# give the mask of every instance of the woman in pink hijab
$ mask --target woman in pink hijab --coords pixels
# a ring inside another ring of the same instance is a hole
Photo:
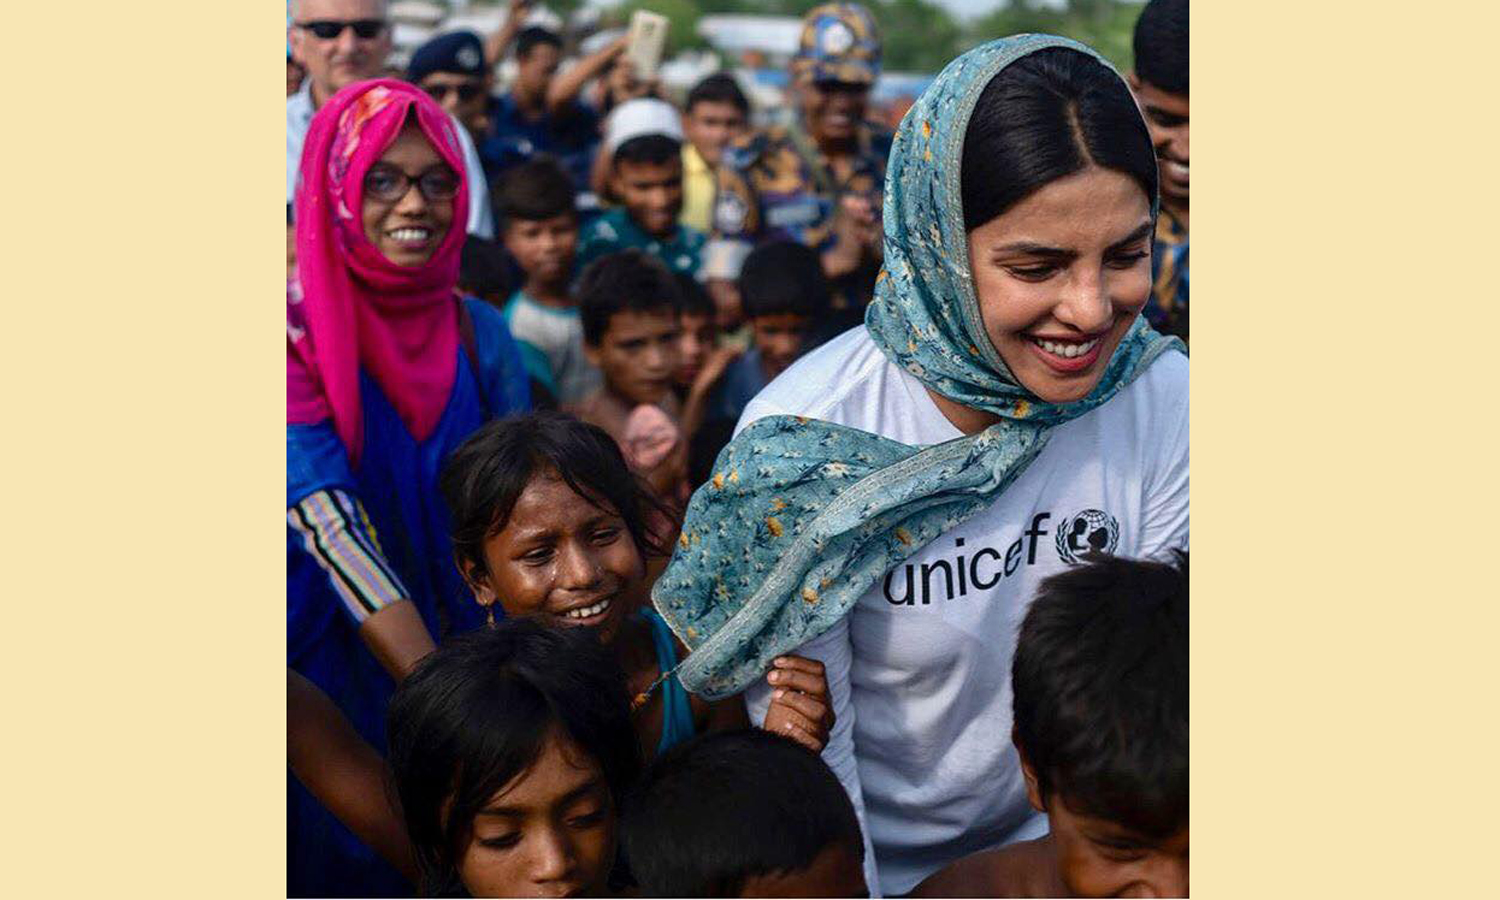
[[[446,511],[436,485],[438,470],[450,451],[488,419],[530,408],[529,392],[520,355],[497,309],[456,292],[468,197],[460,146],[452,121],[424,92],[402,81],[374,80],[346,86],[317,111],[305,141],[295,202],[297,268],[287,287],[288,664],[329,694],[367,742],[384,747],[384,709],[395,684],[444,634],[476,627],[484,621],[454,566]],[[401,889],[393,874],[289,778],[289,888],[293,894],[375,895]]]

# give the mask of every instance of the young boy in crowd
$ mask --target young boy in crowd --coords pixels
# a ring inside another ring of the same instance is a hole
[[[684,199],[680,222],[705,233],[711,228],[711,214],[716,188],[715,171],[724,148],[747,130],[750,109],[748,101],[732,75],[716,72],[697,83],[687,95],[682,123],[686,139],[682,147],[684,179]]]
[[[709,418],[736,421],[750,400],[808,349],[807,338],[827,315],[830,304],[830,288],[816,252],[800,243],[781,241],[759,246],[745,260],[738,281],[742,307],[751,331],[751,348],[728,369],[710,406]]]
[[[682,293],[680,313],[679,365],[675,378],[675,391],[681,403],[681,428],[689,444],[689,483],[695,485],[709,479],[714,458],[727,440],[727,432],[733,429],[733,421],[711,430],[703,428],[716,389],[726,371],[744,353],[744,348],[736,344],[719,346],[718,316],[715,304],[702,284],[688,275],[678,274],[678,280]]]
[[[1139,15],[1133,34],[1134,66],[1128,78],[1145,118],[1158,159],[1161,214],[1158,218],[1152,262],[1152,300],[1142,311],[1150,323],[1160,331],[1188,339],[1189,247],[1189,99],[1188,0],[1150,0]]]
[[[759,729],[713,733],[671,749],[649,768],[624,806],[620,833],[626,859],[644,897],[868,897],[862,869],[863,844],[858,821],[847,794],[820,756],[782,736]]]
[[[494,201],[500,217],[502,242],[524,273],[524,282],[504,306],[507,323],[521,347],[528,373],[561,404],[577,403],[600,387],[602,377],[583,352],[583,328],[578,309],[569,292],[578,235],[573,186],[567,173],[549,157],[542,157],[511,167],[497,186]]]
[[[583,420],[601,427],[616,440],[632,468],[643,474],[664,499],[672,499],[685,484],[686,448],[677,424],[681,410],[671,387],[679,364],[680,290],[676,279],[657,258],[635,248],[602,256],[586,267],[578,281],[576,292],[582,327],[584,354],[602,374],[602,386],[568,409]]]
[[[716,346],[718,333],[713,302],[702,285],[691,274],[677,272],[676,277],[680,292],[679,318],[680,322],[679,349],[679,364],[674,377],[674,386],[680,399],[685,400]]]
[[[640,248],[663,262],[671,271],[696,274],[705,238],[704,232],[678,223],[683,201],[682,129],[678,114],[670,104],[652,97],[628,101],[615,109],[607,121],[603,151],[607,159],[607,186],[620,204],[590,223],[583,235],[579,253],[580,264],[585,265],[606,254],[629,248]]]
[[[688,464],[690,480],[696,485],[707,477],[715,458],[732,437],[735,426],[749,401],[823,336],[820,324],[828,319],[832,293],[816,251],[796,242],[780,241],[758,247],[746,257],[736,285],[750,337],[750,350],[737,355],[730,344],[723,350],[726,367],[703,406],[702,416],[687,423],[694,426]]]
[[[1184,897],[1188,895],[1188,555],[1180,552],[1175,565],[1107,557],[1047,578],[1023,620],[1012,668],[1015,743],[1032,807],[1048,815],[1050,834],[1046,837],[972,854],[929,877],[911,895],[921,897]]]

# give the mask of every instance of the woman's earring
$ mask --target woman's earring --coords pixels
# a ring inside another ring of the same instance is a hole
[[[490,604],[486,604],[486,626],[489,628],[495,628],[495,620],[493,612],[493,600]]]

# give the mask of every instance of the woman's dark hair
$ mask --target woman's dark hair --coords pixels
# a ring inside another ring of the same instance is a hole
[[[1188,554],[1177,552],[1176,564],[1102,556],[1044,580],[1023,621],[1012,665],[1014,742],[1035,772],[1042,797],[1057,796],[1074,812],[1108,820],[1154,838],[1169,836],[1188,820]]]
[[[673,748],[652,764],[628,798],[621,820],[621,836],[625,857],[644,897],[736,897],[750,877],[805,870],[824,849],[842,844],[857,858],[863,855],[862,833],[851,802],[839,781],[820,756],[788,738],[759,729],[708,734]]]
[[[589,628],[553,628],[518,618],[454,637],[419,663],[392,696],[387,715],[390,773],[422,876],[425,896],[463,895],[456,868],[477,812],[536,761],[549,735],[557,729],[600,765],[618,810],[640,766],[639,746],[631,723],[624,673]]]
[[[514,416],[487,423],[455,450],[444,467],[438,483],[451,515],[453,545],[460,567],[467,574],[471,566],[488,575],[483,543],[491,536],[506,527],[515,504],[534,476],[553,471],[575,492],[599,508],[617,512],[642,555],[670,555],[670,551],[651,527],[651,518],[671,517],[659,499],[630,471],[615,441],[604,430],[561,412],[544,411]]]
[[[1054,181],[1092,166],[1116,170],[1138,181],[1149,201],[1157,196],[1157,161],[1148,131],[1128,87],[1118,75],[1097,59],[1074,49],[1056,47],[1037,51],[1011,64],[995,76],[981,93],[966,130],[961,171],[961,187],[965,228],[969,231],[999,216],[1033,192]]]

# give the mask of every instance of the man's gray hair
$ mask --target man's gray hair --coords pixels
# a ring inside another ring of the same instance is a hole
[[[302,20],[301,8],[303,4],[304,0],[290,0],[290,10],[292,21],[295,22]],[[389,20],[389,0],[377,0],[379,11],[378,18]]]

